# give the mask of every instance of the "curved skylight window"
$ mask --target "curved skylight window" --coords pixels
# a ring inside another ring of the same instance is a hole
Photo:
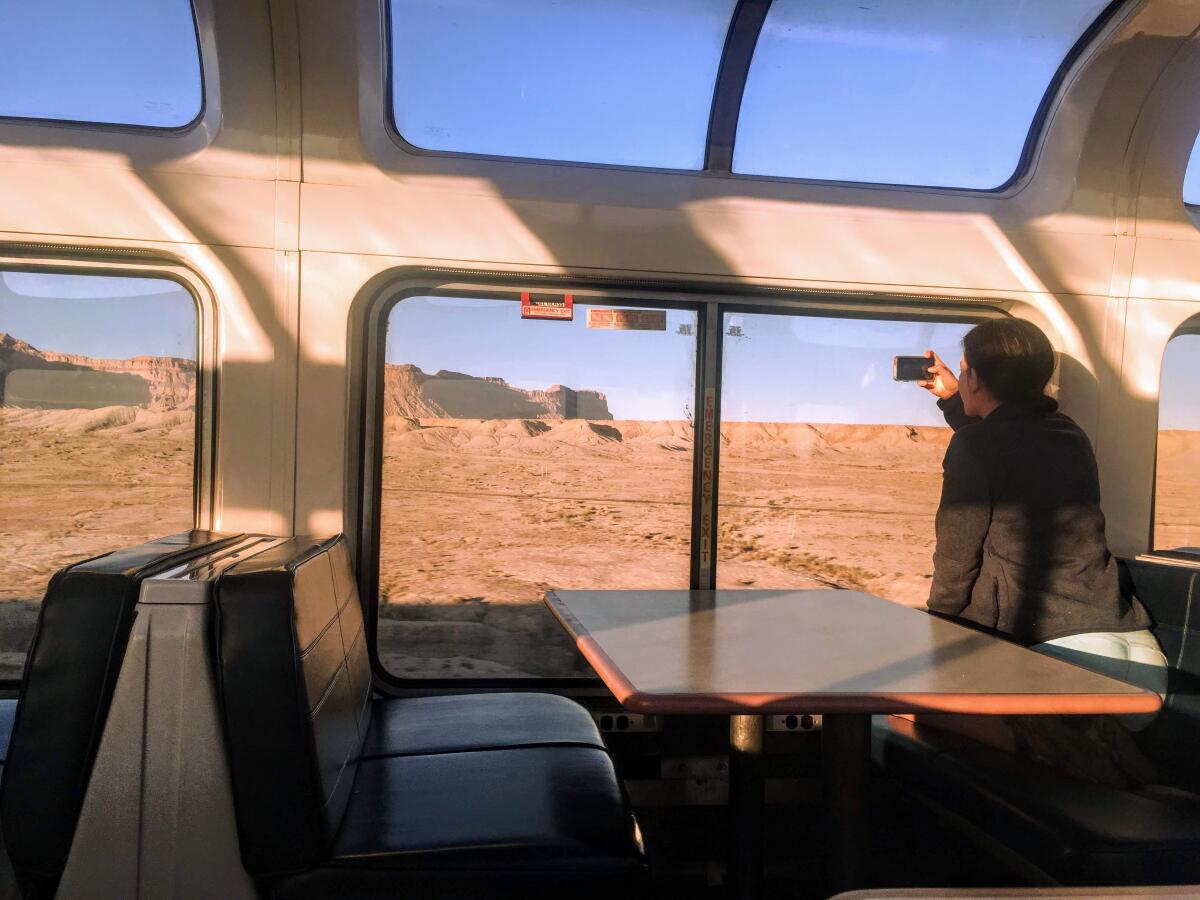
[[[3,4],[0,33],[0,116],[167,128],[183,127],[200,115],[203,99],[198,41],[191,3],[186,0],[14,0]]]
[[[713,89],[735,0],[605,0],[598,2],[519,0],[483,4],[473,0],[391,0],[390,13],[393,116],[397,131],[412,145],[431,150],[580,162],[698,170],[703,167]]]
[[[1183,185],[1183,197],[1184,203],[1189,205],[1200,206],[1200,136],[1193,147],[1186,172]]]
[[[1109,0],[1004,3],[993,0],[860,0],[834,3],[811,0],[774,0],[758,41],[745,88],[732,161],[735,173],[827,180],[982,189],[997,189],[1014,176],[1039,106],[1064,59],[1109,4]]]

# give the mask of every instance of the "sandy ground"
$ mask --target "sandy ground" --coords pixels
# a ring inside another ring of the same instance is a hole
[[[37,605],[52,574],[66,564],[192,527],[194,420],[189,413],[153,413],[125,408],[95,410],[63,410],[45,411],[0,409],[0,678],[18,678],[36,619]]]
[[[431,677],[519,675],[563,676],[588,672],[539,601],[546,588],[686,588],[693,437],[686,423],[494,421],[396,418],[386,426],[382,515],[380,656],[395,674]],[[933,521],[940,492],[941,460],[951,432],[938,428],[731,423],[722,430],[718,587],[823,587],[863,589],[913,607],[924,605],[932,575]],[[1195,482],[1200,433],[1163,436],[1160,546],[1200,542],[1200,485]]]
[[[612,423],[394,419],[388,422],[385,444],[381,574],[381,658],[394,673],[412,676],[567,675],[587,672],[539,600],[547,588],[686,588],[688,584],[692,435],[687,423]],[[924,604],[931,572],[932,531],[948,429],[889,426],[824,426],[733,423],[724,428],[720,475],[723,521],[718,533],[719,587],[825,587],[865,589],[910,605]]]
[[[1154,548],[1200,547],[1200,431],[1161,432],[1158,447],[1156,477],[1154,540]]]
[[[687,423],[504,420],[394,420],[386,424],[382,535],[380,655],[388,669],[405,676],[584,675],[586,668],[540,602],[546,588],[686,588],[693,438]],[[718,580],[720,587],[832,587],[864,589],[909,605],[922,605],[927,594],[945,429],[892,426],[825,426],[731,423],[723,430]],[[191,521],[192,419],[187,415],[118,410],[0,411],[0,677],[17,677],[36,617],[37,603],[52,572],[72,561],[188,528]],[[1200,545],[1200,432],[1169,434],[1159,444],[1158,546]]]

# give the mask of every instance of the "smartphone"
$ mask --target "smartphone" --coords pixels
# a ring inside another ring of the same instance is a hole
[[[930,376],[927,370],[933,364],[933,360],[923,356],[894,356],[893,371],[893,380],[898,381],[919,381],[928,379]]]

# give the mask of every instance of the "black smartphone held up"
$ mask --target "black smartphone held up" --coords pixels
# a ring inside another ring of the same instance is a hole
[[[893,380],[898,381],[905,381],[909,382],[925,380],[931,377],[927,369],[933,364],[933,360],[923,356],[894,356],[893,371]]]

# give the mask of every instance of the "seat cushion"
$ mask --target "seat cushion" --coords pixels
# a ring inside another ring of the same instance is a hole
[[[532,887],[611,879],[637,878],[643,871],[641,847],[634,820],[626,807],[608,754],[587,746],[558,746],[387,757],[362,760],[330,864],[275,885],[280,897],[373,896],[396,892],[397,885],[437,883],[439,897],[455,883],[472,896],[508,896],[519,884],[527,897]]]
[[[603,741],[589,713],[577,703],[557,695],[533,693],[490,693],[378,700],[372,704],[371,721],[362,753],[365,758],[402,755],[414,755],[535,746],[572,745],[604,749]]]
[[[1175,787],[1200,794],[1200,767],[1195,764],[1195,748],[1200,741],[1200,572],[1193,567],[1140,560],[1122,562],[1122,571],[1128,590],[1135,592],[1154,618],[1154,633],[1170,665],[1168,694],[1163,709],[1148,728],[1135,734],[1139,747],[1154,764],[1163,779]]]
[[[1071,884],[1166,884],[1200,882],[1200,797],[1183,791],[1148,787],[1132,791],[1095,785],[971,741],[893,717],[879,717],[872,731],[875,759],[937,804],[964,818],[1059,881]]]

